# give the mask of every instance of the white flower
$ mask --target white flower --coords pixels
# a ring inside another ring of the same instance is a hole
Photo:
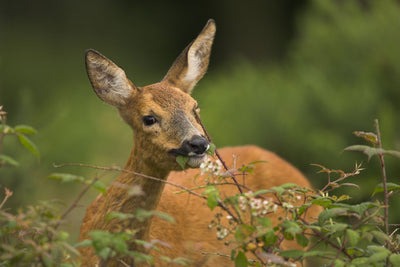
[[[243,196],[239,196],[238,200],[239,204],[238,202],[239,207],[242,211],[246,211],[247,207],[247,199]]]
[[[221,240],[221,239],[225,238],[228,234],[228,230],[225,228],[224,228],[219,231],[217,231],[217,238]]]
[[[291,209],[293,208],[293,205],[289,203],[285,202],[282,204],[283,209],[284,208]]]
[[[276,212],[278,208],[278,205],[275,204],[272,208],[273,212]]]

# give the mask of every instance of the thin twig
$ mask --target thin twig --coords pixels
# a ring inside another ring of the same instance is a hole
[[[62,215],[60,218],[61,220],[65,219],[66,216],[76,207],[77,207],[78,203],[85,194],[94,183],[99,180],[99,176],[97,175],[90,181],[91,182],[85,185],[85,186],[78,195],[75,199],[74,201],[69,207]]]
[[[352,256],[347,253],[344,249],[338,246],[326,237],[319,231],[313,228],[311,228],[312,232],[319,238],[321,239],[328,244],[337,250],[341,251],[344,254],[350,259],[352,259]],[[304,219],[300,217],[299,219],[306,225],[309,226],[310,224]]]
[[[3,200],[0,205],[0,209],[1,209],[8,199],[8,198],[12,196],[13,192],[7,188],[4,189],[5,192],[5,196]]]
[[[212,140],[200,118],[196,112],[195,111],[195,115],[196,119],[201,126],[206,136],[210,143],[213,143]],[[215,153],[218,158],[221,162],[226,171],[229,171],[229,169],[226,164],[225,162],[219,153],[217,149],[215,149]],[[237,186],[238,189],[241,194],[243,194],[243,191],[239,185],[239,184],[236,179],[234,175],[231,176],[231,177],[234,182]]]
[[[387,186],[387,179],[385,165],[384,157],[382,153],[378,154],[381,166],[382,174],[382,181],[384,193],[384,217],[385,231],[386,235],[389,235],[389,196]],[[375,123],[377,138],[377,145],[379,149],[382,149],[382,143],[380,131],[379,127],[379,123],[377,119],[375,119]],[[387,247],[389,244],[389,242],[386,242]]]
[[[184,190],[193,195],[206,200],[208,198],[207,197],[195,192],[184,186],[170,182],[166,180],[146,175],[117,167],[103,167],[86,164],[78,163],[66,163],[62,164],[53,164],[54,168],[59,168],[67,166],[72,166],[85,167],[102,170],[107,171],[115,171],[127,173],[137,176],[145,178],[168,184],[172,186],[174,186]],[[219,200],[218,201],[218,206],[228,213],[232,218],[234,220],[239,223],[242,221],[234,215],[226,206],[224,203]]]

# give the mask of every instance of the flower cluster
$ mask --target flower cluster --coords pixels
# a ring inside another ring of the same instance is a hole
[[[201,173],[202,175],[206,173],[215,176],[221,176],[222,164],[220,160],[213,161],[210,159],[208,159],[201,163],[200,167]]]
[[[253,192],[250,191],[246,193],[245,192],[244,196],[240,196],[238,199],[238,205],[240,209],[240,210],[245,211],[249,210],[251,212],[253,216],[265,215],[270,212],[276,212],[278,207],[278,205],[273,202],[273,201],[265,199],[257,198],[253,196]]]

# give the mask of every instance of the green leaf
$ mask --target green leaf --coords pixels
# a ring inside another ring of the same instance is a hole
[[[14,166],[18,166],[20,164],[17,161],[12,158],[8,156],[3,154],[4,155],[0,155],[0,166],[4,164],[6,164]]]
[[[278,239],[278,237],[273,230],[268,232],[262,237],[266,247],[270,247],[274,246],[276,242]]]
[[[108,257],[112,256],[112,252],[111,248],[107,247],[104,248],[98,251],[96,249],[96,253],[100,258],[105,259],[110,258]]]
[[[217,188],[213,186],[209,186],[203,191],[203,195],[207,195],[207,203],[208,207],[212,210],[216,207],[218,206],[220,198],[219,197],[219,192]]]
[[[75,174],[61,173],[52,173],[51,175],[46,178],[50,179],[59,180],[64,183],[73,182],[84,182],[85,180],[85,178],[81,176],[73,175]]]
[[[259,224],[264,227],[271,227],[272,225],[272,223],[270,219],[266,217],[260,217],[258,218],[257,219]]]
[[[383,232],[378,230],[374,230],[370,232],[377,240],[379,243],[384,244],[386,241],[390,241],[390,237]]]
[[[343,261],[339,259],[335,259],[333,263],[333,266],[338,267],[342,267],[346,266],[346,263]],[[323,255],[325,254],[320,254]]]
[[[311,203],[314,205],[318,205],[326,208],[330,206],[331,206],[332,202],[332,200],[328,198],[324,197],[319,197],[317,198],[312,200]]]
[[[338,232],[343,231],[350,225],[343,223],[336,223],[332,224],[328,224],[323,227],[323,229],[324,229],[330,232]]]
[[[303,247],[306,247],[308,245],[309,241],[307,237],[305,235],[301,234],[296,234],[296,239],[297,243]]]
[[[106,215],[106,221],[108,221],[114,218],[117,218],[122,221],[124,220],[131,219],[135,216],[133,214],[118,212],[111,212]]]
[[[304,255],[305,251],[301,250],[291,249],[292,250],[287,250],[279,252],[279,255],[282,257],[296,259],[302,257]]]
[[[381,148],[377,148],[364,145],[354,145],[346,148],[343,150],[350,151],[358,151],[364,153],[368,158],[369,161],[372,156],[373,156],[381,154],[386,154],[395,157],[400,158],[400,153],[399,151],[391,150],[386,150]]]
[[[97,181],[93,183],[93,187],[99,191],[104,195],[106,194],[107,187],[100,181]]]
[[[377,204],[372,202],[365,202],[355,205],[351,205],[349,206],[349,210],[357,213],[360,215],[363,215],[366,210],[377,207]]]
[[[253,233],[254,233],[255,229],[253,226],[245,224],[242,224],[237,227],[234,237],[235,236],[236,241],[241,242],[242,242]]]
[[[209,145],[208,151],[207,149],[206,153],[212,156],[214,156],[214,155],[216,148],[215,144],[211,143]]]
[[[369,258],[367,257],[357,257],[359,258],[354,258],[351,262],[352,265],[349,266],[369,266],[367,265],[368,261]]]
[[[154,211],[149,211],[142,209],[138,208],[136,211],[135,216],[135,218],[142,222],[147,219],[153,216],[156,216],[163,220],[164,220],[171,223],[175,223],[175,222],[174,218],[166,213],[165,213],[158,211],[152,210]]]
[[[389,183],[385,184],[387,185],[387,190],[390,191],[396,191],[400,190],[400,185],[393,183]],[[373,196],[377,193],[383,192],[384,191],[383,184],[381,183],[376,186],[372,195]]]
[[[297,223],[293,221],[286,220],[278,225],[283,228],[285,234],[288,234],[284,236],[288,238],[286,239],[292,240],[296,235],[297,234],[301,232],[301,228],[300,227]]]
[[[385,154],[395,157],[400,158],[400,152],[398,151],[390,150],[386,150]]]
[[[357,246],[356,245],[360,239],[360,234],[357,232],[351,229],[347,229],[346,232],[346,237],[348,241],[348,244],[353,247],[353,246]]]
[[[23,134],[19,133],[17,136],[20,143],[22,145],[27,149],[33,153],[38,159],[40,159],[40,155],[38,150],[35,144],[27,137]]]
[[[393,266],[400,266],[400,254],[392,254],[391,256],[390,254],[389,261]]]
[[[347,214],[347,210],[340,208],[332,208],[330,209],[326,209],[322,211],[319,215],[318,220],[319,224],[321,225],[327,220],[331,218],[333,218],[339,216],[345,215]]]
[[[218,206],[219,201],[218,201],[219,199],[217,194],[210,194],[207,198],[207,203],[208,207],[212,210],[216,207]]]
[[[239,252],[235,259],[235,267],[247,267],[248,265],[247,257],[246,256],[243,252],[239,251]]]
[[[37,131],[33,128],[31,126],[25,125],[18,125],[14,127],[14,130],[19,133],[26,134],[35,134]]]
[[[185,166],[187,162],[189,159],[189,157],[188,156],[178,155],[176,158],[176,162],[180,165],[182,169],[185,169]]]

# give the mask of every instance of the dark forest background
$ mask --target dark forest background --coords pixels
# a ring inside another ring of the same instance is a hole
[[[132,1],[124,0],[56,1],[0,0],[0,103],[8,113],[9,125],[30,124],[39,131],[32,139],[41,151],[40,161],[26,151],[12,138],[5,139],[3,152],[21,161],[20,168],[0,168],[0,184],[14,191],[14,196],[7,202],[8,208],[15,208],[41,200],[54,198],[69,203],[80,190],[78,185],[61,184],[45,179],[52,172],[70,172],[90,177],[96,174],[91,170],[72,167],[56,171],[51,164],[77,162],[105,166],[117,165],[122,167],[129,155],[132,144],[131,130],[122,122],[115,110],[100,101],[91,90],[84,67],[84,51],[88,48],[96,49],[124,68],[131,80],[139,86],[159,81],[179,53],[200,31],[209,18],[214,18],[218,26],[209,71],[193,92],[202,109],[202,117],[217,147],[245,144],[256,144],[278,153],[304,172],[318,189],[326,182],[326,176],[315,173],[318,169],[309,164],[317,163],[336,169],[352,170],[355,163],[363,161],[366,170],[353,181],[360,185],[361,189],[348,189],[354,201],[369,198],[374,187],[379,181],[378,162],[374,159],[368,163],[363,155],[342,151],[346,146],[363,142],[352,135],[355,130],[374,131],[373,120],[379,118],[385,148],[400,150],[400,11],[399,1],[260,1]],[[72,229],[78,227],[85,207],[98,194],[94,191],[86,197],[82,207],[70,217]],[[387,158],[388,175],[393,182],[399,182],[400,161]],[[109,184],[118,174],[110,174],[102,180]]]

